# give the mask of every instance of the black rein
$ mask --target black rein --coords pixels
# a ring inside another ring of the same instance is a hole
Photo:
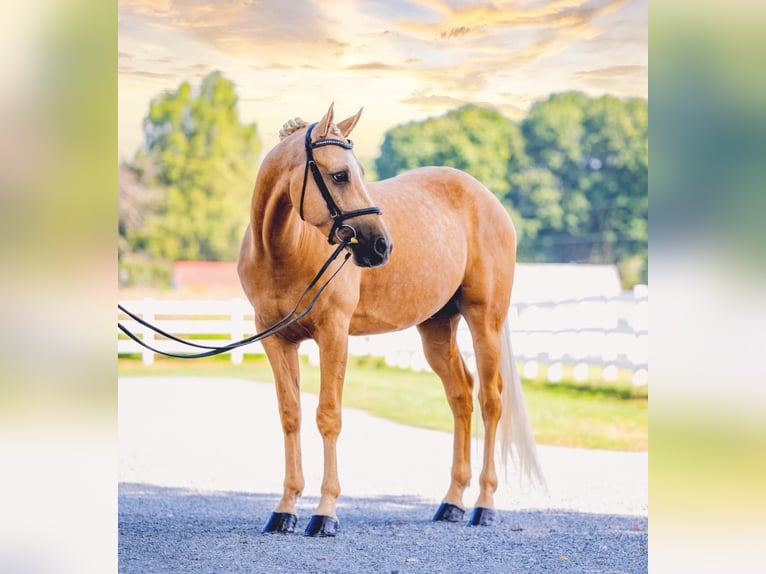
[[[340,265],[316,292],[304,310],[296,314],[298,308],[301,302],[307,294],[316,284],[340,253],[351,241],[343,239],[300,296],[294,308],[284,317],[259,333],[239,341],[218,347],[199,344],[179,338],[155,326],[118,304],[118,309],[140,324],[167,338],[185,345],[208,350],[204,352],[189,354],[180,354],[163,351],[146,343],[120,323],[118,321],[118,329],[138,344],[154,352],[168,357],[188,359],[201,358],[217,355],[256,342],[290,327],[310,312],[321,293],[338,273],[352,255],[347,253]]]
[[[375,206],[344,212],[340,210],[331,195],[313,158],[313,149],[328,145],[336,145],[346,149],[353,149],[353,141],[328,138],[312,142],[311,133],[317,122],[308,127],[305,138],[305,148],[307,156],[299,213],[303,220],[303,205],[309,167],[333,220],[333,225],[328,236],[328,242],[332,244],[338,230],[345,227],[352,231],[351,236],[344,238],[338,237],[339,245],[324,264],[320,270],[303,292],[292,310],[284,317],[260,333],[236,342],[218,347],[199,344],[179,338],[155,326],[118,304],[118,309],[143,326],[169,339],[188,346],[207,350],[199,353],[187,354],[178,354],[163,351],[147,344],[118,321],[118,329],[138,344],[156,353],[170,357],[187,359],[208,357],[227,352],[242,346],[256,342],[275,334],[291,326],[304,317],[313,307],[319,296],[348,260],[351,254],[347,253],[343,261],[336,271],[323,283],[304,310],[297,314],[298,307],[303,299],[345,247],[356,242],[356,232],[354,228],[344,223],[348,219],[369,214],[383,214],[379,207]]]

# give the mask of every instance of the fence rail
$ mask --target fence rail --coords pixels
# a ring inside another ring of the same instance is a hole
[[[567,371],[575,380],[599,378],[607,381],[614,380],[621,374],[630,377],[634,385],[643,385],[648,383],[648,295],[642,290],[634,290],[615,297],[593,297],[552,301],[530,301],[513,303],[509,315],[515,356],[524,375],[531,378],[541,376],[540,368],[544,368],[544,375],[551,383],[561,380]],[[123,306],[166,331],[204,345],[222,345],[255,334],[253,309],[246,300],[238,298],[227,300],[160,300],[150,299],[122,301]],[[430,372],[416,329],[410,328],[399,332],[372,336],[349,337],[349,354],[353,356],[382,357],[388,365]],[[187,347],[158,335],[118,311],[118,320],[146,342],[169,352],[184,353],[190,351]],[[118,356],[141,354],[144,365],[152,365],[155,354],[120,334],[118,340]],[[458,344],[469,367],[474,368],[474,359],[470,331],[462,320],[458,329]],[[259,342],[229,352],[232,362],[239,365],[245,356],[265,353]],[[312,340],[301,344],[299,352],[314,364],[318,364],[318,348]]]

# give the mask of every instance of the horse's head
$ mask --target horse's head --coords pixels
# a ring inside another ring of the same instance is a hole
[[[301,218],[321,230],[331,243],[347,240],[356,265],[363,267],[375,267],[387,263],[392,249],[392,242],[381,216],[381,210],[375,206],[369,196],[363,180],[363,170],[353,152],[353,144],[347,137],[358,121],[362,110],[337,124],[333,123],[333,104],[320,121],[307,127],[303,140],[305,167],[295,171],[291,179],[290,191],[291,199]]]

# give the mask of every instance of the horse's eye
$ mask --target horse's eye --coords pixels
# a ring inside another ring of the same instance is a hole
[[[348,176],[348,172],[344,171],[343,171],[332,174],[331,176],[334,182],[338,184],[345,183],[349,181]]]

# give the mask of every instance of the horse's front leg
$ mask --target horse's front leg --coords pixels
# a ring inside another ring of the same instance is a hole
[[[298,346],[277,336],[265,338],[263,344],[273,372],[279,407],[280,418],[284,436],[285,470],[282,497],[263,529],[263,533],[274,532],[293,532],[297,522],[296,502],[302,493],[305,484],[301,461],[300,430],[301,414],[299,377]]]
[[[324,465],[320,502],[305,531],[306,536],[334,536],[339,531],[339,524],[336,513],[336,505],[340,492],[337,464],[337,441],[341,428],[341,415],[342,393],[347,361],[348,337],[348,328],[346,324],[345,328],[326,329],[317,339],[320,353],[320,372],[321,380],[318,405],[316,416],[317,425],[323,441]]]

